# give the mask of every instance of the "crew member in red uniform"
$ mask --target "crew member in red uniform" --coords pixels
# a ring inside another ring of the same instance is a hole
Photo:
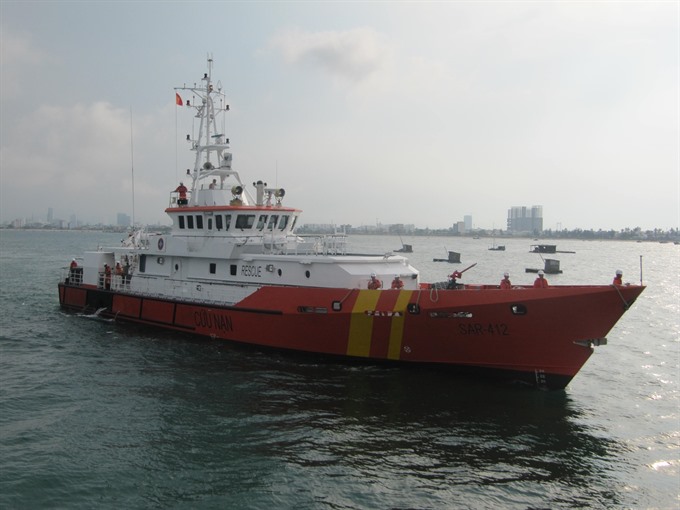
[[[67,283],[80,283],[77,278],[78,269],[77,271],[78,265],[76,259],[74,258],[70,264],[69,278],[67,279]]]
[[[619,285],[619,286],[623,285],[622,276],[622,270],[616,270],[616,274],[614,279],[613,280],[613,285]]]
[[[538,276],[534,282],[533,287],[536,288],[547,288],[549,285],[547,279],[545,279],[543,270],[539,270],[538,272]]]
[[[499,287],[500,285],[500,289],[511,289],[512,287],[511,281],[510,281],[509,277],[509,273],[505,272],[507,273],[504,273],[504,277],[501,281]]]
[[[111,286],[111,267],[107,264],[105,264],[104,269],[105,276],[104,280],[105,288],[106,290],[110,290]]]
[[[382,285],[381,281],[377,279],[377,277],[375,273],[371,273],[371,278],[368,284],[368,289],[373,290],[381,289]]]
[[[183,182],[180,182],[180,185],[174,191],[179,193],[179,197],[177,201],[178,205],[185,205],[188,203],[187,199],[187,195],[188,189],[184,186]]]
[[[391,288],[394,289],[402,289],[404,285],[403,281],[401,280],[399,275],[396,275],[393,281],[392,280]]]

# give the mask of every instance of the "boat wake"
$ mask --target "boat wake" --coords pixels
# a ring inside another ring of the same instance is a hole
[[[76,314],[79,316],[84,318],[97,320],[110,323],[115,321],[114,320],[113,318],[105,318],[101,316],[101,313],[106,310],[106,307],[103,307],[96,310],[95,313],[91,314]]]

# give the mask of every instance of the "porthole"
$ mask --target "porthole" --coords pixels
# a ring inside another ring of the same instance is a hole
[[[310,274],[311,275],[309,270],[305,271],[305,274],[306,278],[310,278]]]

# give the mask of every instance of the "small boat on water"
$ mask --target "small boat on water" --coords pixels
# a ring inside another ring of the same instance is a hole
[[[433,262],[441,262],[456,263],[460,263],[461,261],[461,254],[458,252],[452,251],[448,251],[448,255],[447,258],[433,258]]]
[[[403,246],[399,249],[395,250],[395,252],[402,253],[411,253],[413,252],[413,248],[411,244],[404,244],[400,236],[400,241],[402,245]]]
[[[556,259],[544,259],[544,266],[543,270],[545,274],[561,274],[564,272],[560,268],[560,261]],[[538,268],[525,268],[525,273],[537,273],[542,269]]]
[[[141,324],[193,334],[204,338],[314,354],[344,361],[364,361],[448,368],[455,372],[522,382],[536,387],[564,388],[643,291],[644,286],[576,285],[540,289],[524,286],[501,290],[497,284],[457,284],[450,289],[422,281],[420,273],[404,256],[391,253],[370,255],[348,253],[345,234],[304,237],[294,232],[302,211],[284,203],[291,194],[262,180],[254,180],[252,194],[233,165],[231,147],[218,119],[229,111],[222,87],[212,79],[212,59],[208,59],[208,70],[196,86],[175,88],[178,106],[200,120],[197,138],[189,138],[190,150],[195,151],[195,165],[176,189],[170,192],[166,212],[173,226],[168,234],[135,229],[118,245],[85,252],[80,264],[65,267],[57,288],[62,308],[121,322]]]
[[[540,244],[535,245],[530,245],[530,253],[541,253],[541,254],[545,253],[549,254],[560,253],[570,253],[572,254],[576,252],[572,251],[561,251],[557,250],[557,245]]]

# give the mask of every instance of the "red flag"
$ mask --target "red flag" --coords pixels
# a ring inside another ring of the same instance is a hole
[[[182,99],[178,93],[176,93],[176,105],[182,106],[183,104],[183,103]]]

